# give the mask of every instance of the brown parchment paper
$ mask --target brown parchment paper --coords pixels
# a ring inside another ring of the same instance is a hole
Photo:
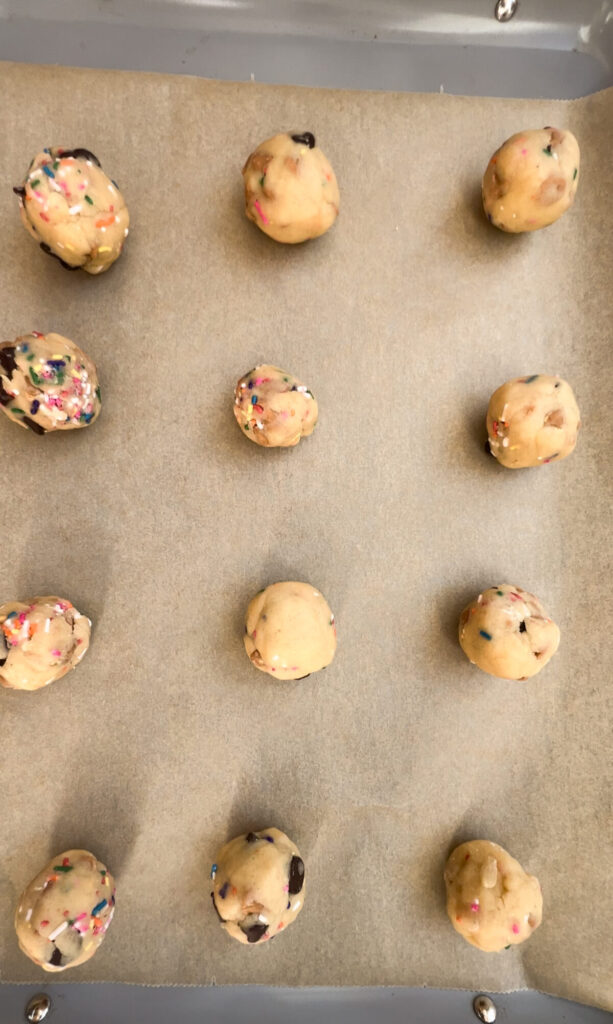
[[[102,382],[103,412],[93,428],[67,436],[35,437],[1,417],[3,600],[43,593],[65,594],[95,621],[91,650],[77,671],[39,694],[0,692],[2,816],[0,834],[1,979],[32,982],[44,977],[18,950],[11,921],[22,887],[54,853],[75,845],[91,848],[117,876],[117,917],[98,955],[63,981],[312,985],[396,984],[508,989],[529,986],[613,1009],[611,770],[611,357],[613,193],[613,91],[571,103],[332,91],[226,84],[157,75],[7,65],[0,67],[2,136],[0,175],[2,338],[51,329],[71,337],[96,360]],[[40,252],[21,226],[10,186],[20,181],[32,155],[47,144],[88,146],[123,189],[133,220],[124,256],[100,278],[67,272]],[[219,844],[239,831],[275,824],[295,838],[306,860],[310,891],[300,920],[273,944],[247,950],[223,934],[210,907],[208,872]],[[298,248],[273,244],[242,217],[240,168],[255,143],[282,129],[312,130],[338,173],[342,216],[326,237]],[[499,955],[480,954],[457,937],[446,918],[441,870],[451,846],[470,837],[488,837],[506,846],[544,885],[545,922],[529,942]],[[493,149],[514,131],[547,123],[571,128],[581,141],[583,162],[576,206],[556,226],[513,238],[489,228],[479,209],[480,177]],[[577,452],[564,462],[538,471],[506,471],[483,452],[485,407],[492,390],[510,376],[558,372],[573,383],[584,422]],[[322,589],[338,619],[339,647],[333,666],[301,683],[277,683],[249,665],[241,640],[244,606],[260,586],[296,577]],[[525,684],[490,679],[468,663],[455,640],[458,613],[479,589],[505,580],[535,591],[562,629],[560,652],[542,674]],[[234,381],[258,361],[275,362],[308,382],[320,404],[316,435],[291,451],[262,451],[242,437],[231,413]]]

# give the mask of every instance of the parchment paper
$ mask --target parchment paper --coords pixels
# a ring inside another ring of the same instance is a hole
[[[613,92],[570,103],[342,92],[227,84],[155,75],[3,65],[0,170],[2,337],[52,329],[73,338],[96,360],[102,381],[103,413],[91,430],[39,439],[1,417],[3,600],[51,592],[67,596],[94,619],[93,646],[77,672],[36,695],[1,691],[0,963],[3,980],[34,981],[44,977],[18,950],[11,919],[21,889],[52,854],[72,846],[90,847],[118,877],[118,911],[107,938],[94,960],[61,980],[159,983],[396,984],[505,989],[528,986],[613,1009],[611,852],[611,422]],[[100,279],[68,273],[40,252],[21,226],[10,186],[20,181],[32,155],[47,144],[88,146],[123,189],[134,225],[123,258]],[[275,824],[292,835],[305,857],[310,888],[300,919],[274,943],[247,950],[223,934],[210,907],[208,871],[219,844],[239,831]],[[281,129],[313,130],[336,170],[342,190],[341,217],[327,237],[299,248],[275,245],[242,217],[240,167],[255,143]],[[484,836],[503,844],[543,882],[545,923],[527,944],[496,956],[479,953],[457,937],[444,914],[443,863],[454,843]],[[575,207],[555,227],[511,238],[488,227],[479,210],[479,180],[492,150],[515,130],[546,124],[572,128],[583,146],[582,176]],[[251,667],[240,639],[245,605],[256,590],[274,580],[308,579],[322,589],[338,619],[339,647],[333,666],[303,682],[279,684]],[[491,391],[510,376],[556,371],[572,382],[584,423],[576,454],[539,471],[506,471],[483,452],[485,408]],[[467,662],[456,641],[456,622],[463,604],[482,588],[505,580],[537,593],[562,629],[561,651],[541,675],[525,684],[492,680]],[[234,381],[258,361],[276,362],[309,383],[320,404],[316,435],[291,451],[262,451],[242,437],[231,412]]]

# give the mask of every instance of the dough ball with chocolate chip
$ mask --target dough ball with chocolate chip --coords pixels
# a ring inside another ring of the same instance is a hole
[[[19,197],[22,223],[44,252],[56,258],[69,270],[81,268],[90,274],[98,274],[108,269],[121,253],[129,225],[129,213],[119,188],[103,171],[96,156],[87,149],[52,147],[36,155],[30,165],[23,184],[13,189]]]
[[[292,244],[320,236],[332,226],[339,212],[339,191],[334,171],[323,153],[315,144],[315,138],[309,131],[301,134],[279,134],[261,143],[249,157],[243,169],[245,191],[246,215],[266,234],[277,241]]]
[[[261,365],[256,367],[239,380],[235,390],[234,412],[237,422],[247,438],[264,447],[288,447],[296,445],[302,437],[309,436],[314,430],[318,416],[317,402],[309,389],[296,378],[280,368],[269,365]]]
[[[91,628],[91,621],[79,612],[68,600],[52,596],[34,598],[25,602],[10,602],[0,605],[0,685],[18,690],[37,690],[59,679],[76,666],[88,650]]]
[[[29,884],[21,895],[15,916],[15,926],[20,948],[35,964],[50,972],[58,972],[83,964],[93,956],[102,942],[113,917],[115,904],[115,887],[113,878],[105,866],[92,854],[84,850],[70,850],[55,856]]]
[[[548,226],[558,219],[573,203],[579,179],[580,154],[577,140],[571,132],[548,128],[529,130],[511,136],[491,157],[483,178],[482,193],[484,210],[490,222],[503,231],[517,233],[536,230]]]
[[[535,596],[516,586],[503,584],[487,589],[466,607],[461,614],[459,625],[459,642],[464,652],[471,662],[491,675],[507,679],[524,680],[539,673],[557,651],[560,639],[560,632],[557,626],[547,615],[540,601]]]
[[[222,925],[230,936],[245,944],[264,942],[274,937],[294,921],[303,906],[305,894],[305,867],[297,847],[284,833],[274,827],[236,837],[220,850],[211,872],[213,883],[212,902]]]
[[[318,590],[307,582],[277,582],[259,592],[249,604],[246,615],[244,642],[248,657],[257,668],[281,680],[300,679],[329,665],[334,657],[336,646],[336,630],[334,617],[326,600]]]
[[[100,389],[95,365],[72,341],[58,334],[31,333],[0,345],[0,405],[11,420],[38,434],[87,426],[97,418],[101,408]]]
[[[541,465],[567,457],[575,449],[580,422],[580,414],[572,389],[568,383],[557,376],[531,375],[506,382],[493,393],[487,410],[487,428],[490,451],[502,465],[508,468],[521,468]]]
[[[468,942],[485,952],[496,952],[525,941],[541,923],[543,902],[541,889],[537,878],[526,873],[519,862],[499,845],[485,840],[472,840],[457,847],[450,856],[445,867],[444,876],[447,894],[447,912],[456,931]]]

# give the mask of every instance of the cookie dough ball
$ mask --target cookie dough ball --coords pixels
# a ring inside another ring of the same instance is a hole
[[[32,880],[22,894],[15,916],[15,925],[20,948],[35,963],[50,972],[62,971],[83,964],[94,955],[103,940],[114,913],[116,891],[113,879],[105,866],[92,854],[84,850],[70,850],[58,855]]]
[[[301,438],[309,436],[314,430],[318,417],[318,407],[315,398],[307,387],[286,371],[270,365],[261,365],[256,367],[239,380],[235,390],[234,414],[246,437],[258,444],[267,447],[289,447],[298,444]]]
[[[0,343],[0,405],[11,420],[38,434],[87,426],[97,418],[101,407],[100,389],[95,365],[72,341],[58,334],[32,332],[11,342]]]
[[[472,840],[457,847],[450,856],[445,867],[444,876],[447,893],[447,911],[454,928],[468,942],[485,952],[495,952],[525,941],[542,922],[542,894],[538,880],[525,872],[520,863],[499,845],[485,840]]]
[[[68,601],[54,596],[34,598],[26,602],[9,602],[0,606],[0,684],[5,687],[22,690],[37,690],[61,678],[81,661],[89,646],[91,622]]]
[[[548,127],[540,130],[528,130],[511,136],[491,157],[483,178],[482,193],[484,210],[491,223],[505,232],[518,233],[535,230],[552,224],[572,205],[579,179],[580,154],[577,140],[571,132]]]
[[[278,582],[259,592],[249,604],[246,615],[244,642],[248,656],[257,668],[282,680],[299,679],[328,666],[334,658],[336,646],[336,630],[334,617],[324,597],[312,585],[302,582]]]
[[[495,391],[490,400],[487,413],[487,428],[490,450],[499,462],[507,468],[521,468],[541,465],[567,457],[575,449],[580,421],[580,414],[572,389],[568,383],[557,376],[530,375],[509,381]]]
[[[295,920],[303,905],[305,894],[305,867],[297,847],[284,833],[275,828],[267,828],[256,833],[252,832],[239,836],[223,846],[211,871],[214,889],[211,894],[213,905],[224,929],[234,938],[245,944],[253,944],[271,939]]]
[[[339,212],[339,191],[334,171],[323,153],[315,144],[315,138],[309,131],[301,134],[279,134],[261,143],[249,157],[243,169],[245,189],[246,214],[263,232],[279,242],[294,244],[322,235],[332,226]]]
[[[20,199],[20,213],[23,224],[45,253],[57,258],[67,269],[82,269],[91,274],[98,274],[108,269],[121,253],[129,225],[129,214],[122,195],[117,186],[102,170],[98,159],[88,149],[53,147],[38,154],[31,163],[23,184],[13,189]]]
[[[546,614],[541,602],[533,595],[513,585],[504,584],[492,587],[481,594],[461,612],[459,627],[459,642],[468,659],[485,672],[497,677],[522,681],[539,673],[557,651],[560,639],[560,632],[557,626]]]

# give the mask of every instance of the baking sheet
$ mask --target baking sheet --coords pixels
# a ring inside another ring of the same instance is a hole
[[[93,646],[78,671],[37,695],[1,691],[0,978],[31,982],[44,977],[17,949],[11,918],[20,891],[50,855],[72,846],[90,847],[118,877],[118,911],[96,958],[66,978],[163,984],[424,985],[508,990],[527,986],[613,1009],[611,911],[610,592],[610,371],[613,91],[574,102],[488,100],[237,85],[158,75],[0,65],[3,125],[0,287],[4,339],[36,329],[69,335],[96,359],[104,407],[94,427],[70,436],[38,438],[2,419],[4,560],[2,600],[56,591],[94,618]],[[21,227],[9,185],[18,183],[32,155],[45,144],[86,145],[121,186],[133,217],[126,251],[110,273],[91,279],[44,258]],[[291,834],[304,854],[310,885],[304,912],[286,935],[262,948],[244,949],[223,934],[210,907],[208,871],[218,845],[238,831],[274,824]],[[252,146],[278,129],[314,130],[340,179],[342,216],[328,236],[302,247],[278,247],[242,217],[240,168]],[[513,239],[491,229],[478,211],[479,179],[492,150],[514,130],[551,123],[574,130],[583,148],[582,178],[574,210],[547,231]],[[445,915],[441,868],[451,845],[477,835],[500,842],[543,882],[546,919],[529,943],[498,955],[483,955],[456,936]],[[491,391],[509,376],[556,371],[572,381],[582,412],[583,430],[574,456],[543,471],[507,472],[483,453],[485,408]],[[286,578],[307,579],[323,590],[338,620],[339,647],[333,666],[305,681],[280,684],[251,667],[240,638],[245,605],[259,587]],[[504,580],[537,592],[563,631],[560,652],[539,677],[522,685],[490,679],[468,664],[455,640],[458,611],[479,589]],[[231,412],[235,379],[261,360],[279,364],[309,383],[320,405],[316,434],[292,451],[261,451],[242,437]]]

